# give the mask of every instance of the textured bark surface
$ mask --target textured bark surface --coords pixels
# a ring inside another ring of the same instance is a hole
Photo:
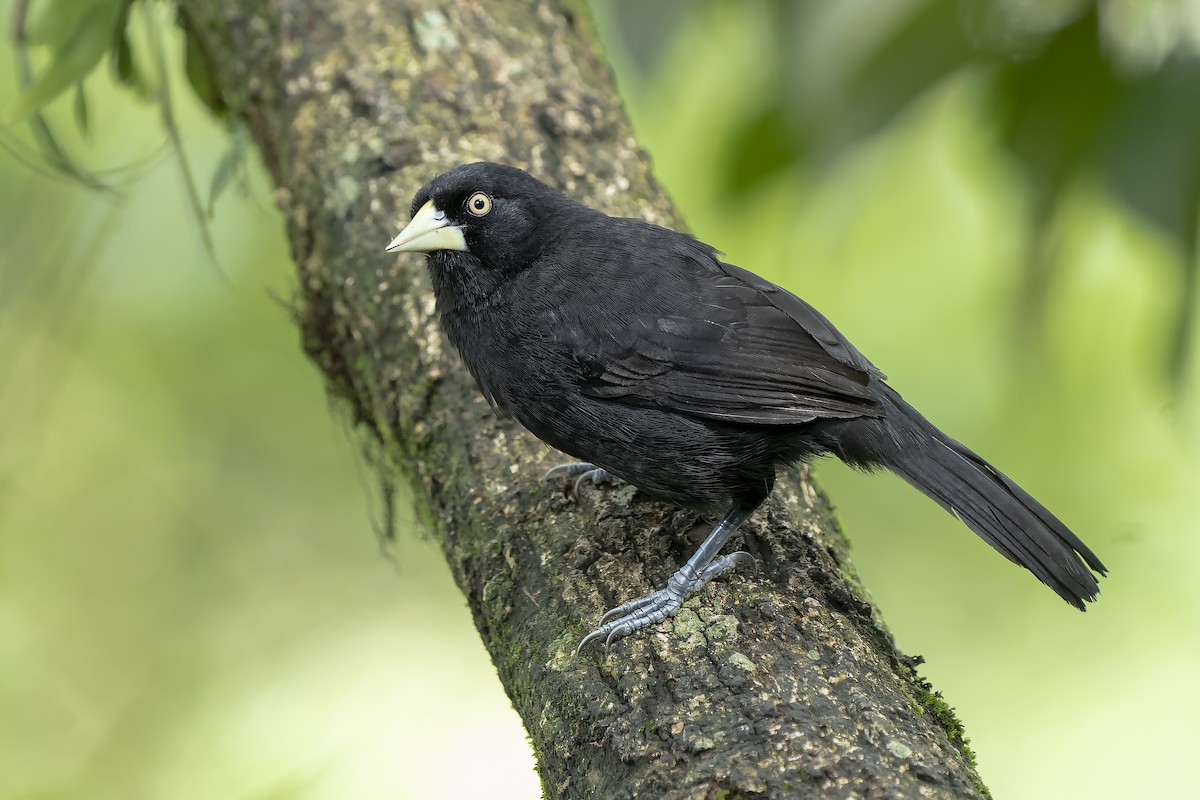
[[[388,0],[177,0],[184,26],[210,70],[222,101],[249,126],[274,180],[299,274],[298,318],[306,350],[324,374],[329,392],[348,407],[382,470],[410,478],[510,697],[530,732],[549,797],[978,797],[985,793],[970,764],[956,720],[907,665],[858,585],[830,507],[803,474],[782,477],[774,497],[732,543],[756,555],[759,571],[725,578],[688,602],[677,618],[614,646],[574,657],[573,648],[606,607],[661,586],[708,530],[695,515],[650,501],[630,487],[585,490],[577,503],[539,477],[563,458],[490,411],[440,337],[422,257],[388,257],[382,249],[408,217],[410,196],[433,174],[465,160],[514,162],[596,208],[677,226],[681,223],[634,140],[582,4],[517,0],[441,3]]]

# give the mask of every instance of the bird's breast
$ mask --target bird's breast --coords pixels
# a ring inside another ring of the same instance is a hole
[[[553,329],[555,322],[547,315],[531,315],[501,304],[494,304],[484,308],[459,309],[442,315],[443,329],[482,391],[491,403],[529,426],[526,420],[531,414],[541,417],[551,415],[564,406],[573,386],[578,384],[578,367],[562,352]]]

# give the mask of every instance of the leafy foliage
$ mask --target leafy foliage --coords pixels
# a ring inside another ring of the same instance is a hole
[[[213,245],[206,224],[218,196],[238,172],[245,149],[239,134],[212,178],[207,205],[201,200],[176,124],[170,89],[170,75],[159,23],[150,0],[16,0],[11,32],[17,54],[22,91],[3,115],[7,122],[25,121],[29,125],[44,165],[59,175],[103,191],[112,188],[70,155],[42,110],[74,86],[73,115],[76,126],[86,137],[92,124],[86,82],[107,56],[116,81],[144,100],[155,103],[161,111],[163,125],[176,156],[205,251],[215,260]],[[217,115],[226,118],[226,108],[210,80],[207,62],[190,37],[186,41],[184,73],[201,100]],[[43,67],[34,75],[28,50],[44,50],[46,57]],[[145,28],[140,38],[131,28],[136,3]],[[135,52],[134,42],[139,42],[146,53]],[[150,65],[150,75],[144,71],[143,60]]]
[[[24,44],[48,47],[51,55],[47,65],[24,90],[9,115],[14,118],[23,118],[40,109],[72,86],[77,86],[100,62],[112,44],[116,23],[126,18],[130,0],[115,3],[108,0],[48,0],[38,6],[40,13],[32,19],[24,32]]]

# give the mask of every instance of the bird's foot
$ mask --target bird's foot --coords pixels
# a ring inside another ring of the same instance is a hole
[[[573,462],[556,466],[547,471],[542,479],[547,481],[563,477],[576,478],[572,490],[572,494],[577,496],[581,487],[585,482],[589,481],[595,486],[620,484],[624,481],[601,468],[586,462]]]
[[[673,575],[665,588],[610,609],[602,616],[600,626],[582,639],[576,650],[577,655],[589,642],[603,640],[606,651],[615,639],[674,616],[679,610],[684,600],[706,585],[713,579],[742,563],[755,563],[749,552],[739,551],[728,555],[715,558],[698,574],[690,565],[686,565]]]

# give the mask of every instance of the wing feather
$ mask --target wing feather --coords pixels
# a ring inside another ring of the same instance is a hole
[[[584,394],[637,405],[659,407],[709,419],[755,424],[792,425],[818,420],[883,415],[882,407],[870,385],[872,377],[883,376],[820,313],[794,295],[740,268],[713,260],[710,265],[693,263],[681,301],[672,307],[628,319],[624,330],[609,328],[599,349],[594,339],[574,351],[583,369]]]

